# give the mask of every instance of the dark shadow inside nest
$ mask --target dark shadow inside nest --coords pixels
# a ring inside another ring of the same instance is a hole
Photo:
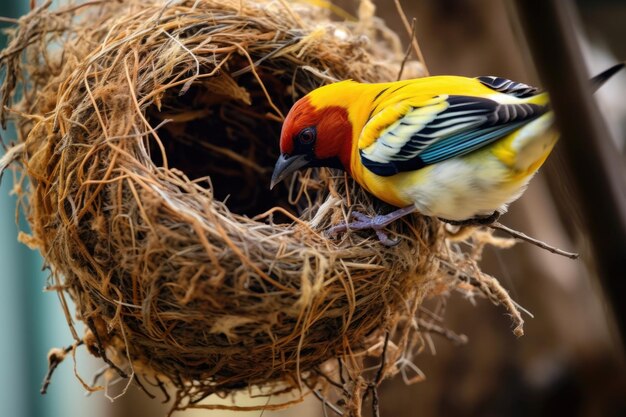
[[[162,99],[160,110],[154,104],[147,110],[147,117],[152,127],[162,124],[157,132],[165,151],[168,167],[180,170],[190,179],[208,187],[210,182],[216,200],[225,202],[231,212],[253,217],[278,206],[296,215],[300,214],[306,207],[305,198],[295,203],[290,199],[289,182],[282,183],[270,190],[270,181],[274,165],[279,153],[281,122],[268,115],[274,112],[261,88],[250,73],[236,79],[237,84],[244,87],[249,94],[251,105],[246,104],[242,99],[233,98],[232,92],[222,92],[224,86],[216,88],[213,78],[196,82],[181,96],[179,88],[170,89]],[[293,102],[284,81],[267,76],[263,81],[277,107],[286,115]],[[152,161],[159,167],[164,167],[164,158],[157,142],[153,140],[149,142]],[[277,213],[272,219],[276,222],[287,222],[288,217]],[[201,181],[208,177],[211,181]]]

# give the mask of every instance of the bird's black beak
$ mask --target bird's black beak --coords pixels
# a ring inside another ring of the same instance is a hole
[[[270,189],[287,177],[287,176],[296,171],[307,166],[309,164],[309,160],[307,155],[300,155],[288,156],[284,154],[281,154],[276,162],[271,181]]]

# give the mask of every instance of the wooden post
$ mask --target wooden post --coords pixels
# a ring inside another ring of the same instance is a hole
[[[608,299],[611,303],[622,338],[626,336],[626,171],[621,157],[601,117],[592,95],[592,90],[576,36],[576,12],[570,0],[543,0],[539,1],[513,0],[515,7],[539,74],[551,96],[551,100],[562,136],[558,146],[562,147],[565,161],[574,186],[575,201],[582,215],[583,226],[590,240],[593,259],[588,259],[586,264],[597,270]]]

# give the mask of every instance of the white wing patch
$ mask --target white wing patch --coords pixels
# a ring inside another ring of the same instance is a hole
[[[446,137],[483,123],[487,120],[487,110],[482,108],[476,108],[472,102],[448,102],[449,95],[440,95],[425,103],[420,107],[412,108],[401,118],[382,131],[378,139],[368,147],[362,149],[362,155],[371,161],[381,163],[386,163],[390,161],[407,161],[418,155],[421,151],[440,138]]]

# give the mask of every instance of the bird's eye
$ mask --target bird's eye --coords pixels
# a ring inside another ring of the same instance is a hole
[[[307,127],[300,131],[297,137],[298,142],[299,142],[304,145],[309,145],[311,144],[315,141],[316,137],[316,132],[314,127]]]

